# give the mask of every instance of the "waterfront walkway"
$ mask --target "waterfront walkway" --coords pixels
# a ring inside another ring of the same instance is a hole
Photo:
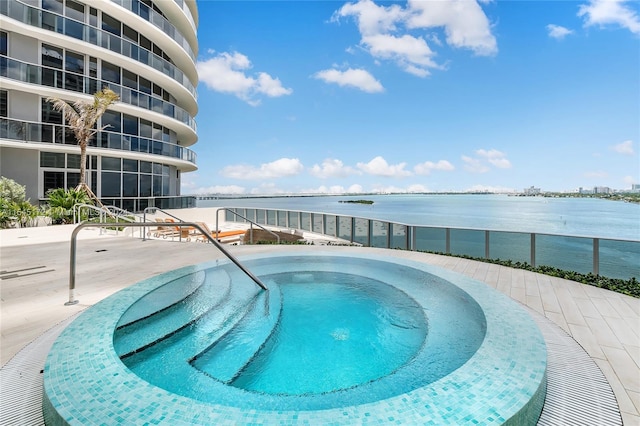
[[[212,245],[162,240],[146,240],[110,234],[100,235],[96,229],[83,230],[79,237],[77,259],[77,305],[63,306],[68,299],[70,237],[74,225],[39,228],[0,230],[1,326],[0,356],[3,366],[22,348],[56,324],[99,301],[122,288],[154,275],[180,267],[223,257]],[[616,395],[624,423],[630,425],[640,424],[640,300],[609,291],[531,272],[459,258],[395,250],[342,247],[323,247],[322,250],[362,250],[424,262],[454,271],[484,282],[543,315],[571,335],[595,361],[603,372]],[[318,250],[318,246],[230,246],[229,250],[237,256],[269,251]]]

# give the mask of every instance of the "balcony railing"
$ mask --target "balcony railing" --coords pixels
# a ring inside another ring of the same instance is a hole
[[[470,256],[479,258],[509,260],[537,266],[544,265],[586,274],[591,273],[612,278],[629,279],[633,277],[640,280],[640,241],[591,237],[459,228],[419,226],[381,220],[322,213],[298,211],[240,208],[232,208],[231,210],[257,223],[270,226],[302,230],[322,234],[371,247],[424,251]],[[232,222],[239,221],[235,214],[227,213],[225,219]]]
[[[188,54],[193,61],[196,62],[196,56],[188,42],[182,33],[170,22],[162,15],[138,0],[111,0],[115,3],[137,15],[151,23],[177,42]]]
[[[175,80],[188,90],[194,98],[197,98],[196,88],[182,71],[172,63],[135,43],[121,37],[100,29],[40,8],[32,7],[18,1],[0,1],[0,14],[19,21],[26,24],[72,37],[94,45],[99,46],[147,65],[161,72]]]
[[[10,79],[28,83],[58,88],[92,95],[106,86],[110,88],[120,96],[120,101],[135,106],[156,112],[177,120],[190,127],[193,131],[197,132],[196,120],[185,110],[172,103],[131,88],[110,82],[59,69],[22,62],[0,54],[0,76]]]
[[[158,155],[184,160],[196,164],[196,155],[194,151],[178,145],[159,140],[106,131],[100,131],[89,141],[89,146]],[[32,142],[74,145],[78,144],[71,128],[65,125],[59,125],[0,118],[0,138],[28,143]]]

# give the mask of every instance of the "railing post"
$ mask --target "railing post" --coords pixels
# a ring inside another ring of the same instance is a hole
[[[387,248],[392,248],[391,245],[392,240],[391,236],[393,231],[393,224],[390,222],[388,222],[387,242]]]
[[[599,238],[594,238],[593,241],[593,271],[594,275],[599,275]]]
[[[446,228],[445,235],[445,253],[450,254],[451,247],[450,246],[450,228]]]
[[[485,230],[485,258],[488,259],[490,258],[490,232],[489,230]]]
[[[536,266],[536,234],[531,232],[530,253],[531,266],[534,267]]]

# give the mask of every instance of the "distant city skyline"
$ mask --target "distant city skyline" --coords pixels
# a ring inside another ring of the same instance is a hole
[[[553,193],[600,186],[622,190],[640,182],[640,17],[640,2],[597,0],[554,2],[437,1],[368,2],[268,2],[200,1],[199,58],[198,172],[182,174],[182,193],[273,194],[428,192],[520,192],[532,185]]]

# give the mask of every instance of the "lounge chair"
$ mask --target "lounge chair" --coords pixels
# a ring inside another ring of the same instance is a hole
[[[231,237],[235,237],[234,240],[238,239],[246,233],[246,230],[241,230],[221,231],[217,232],[211,231],[207,225],[203,222],[195,222],[199,225],[210,235],[215,238],[220,242],[230,242]],[[196,241],[209,242],[208,238],[201,234],[197,236]]]

